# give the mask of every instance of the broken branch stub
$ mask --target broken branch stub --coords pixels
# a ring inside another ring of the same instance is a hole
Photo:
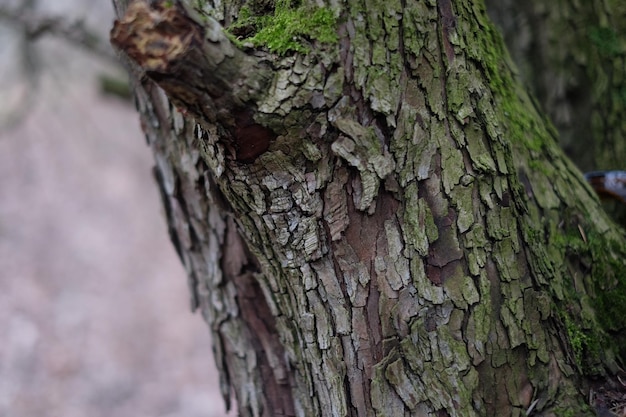
[[[221,124],[230,135],[227,139],[234,144],[237,161],[250,162],[267,149],[275,134],[269,129],[254,122],[253,113],[257,100],[265,91],[271,77],[271,70],[261,59],[247,55],[232,45],[217,21],[207,16],[201,19],[193,16],[180,1],[159,0],[150,4],[142,0],[137,0],[130,4],[122,18],[115,21],[111,34],[111,43],[131,59],[147,76],[158,84],[178,108],[193,115],[198,123],[207,126],[217,123]]]

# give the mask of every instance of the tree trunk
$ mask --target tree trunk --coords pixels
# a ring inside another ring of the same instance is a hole
[[[112,42],[128,56],[143,128],[156,160],[155,174],[162,192],[172,239],[189,274],[193,308],[199,307],[212,332],[222,391],[228,404],[233,390],[241,416],[520,416],[533,413],[545,416],[595,414],[587,403],[590,378],[612,374],[624,354],[619,336],[625,327],[625,237],[602,212],[591,189],[558,147],[554,130],[537,109],[514,74],[501,41],[478,1],[444,0],[375,3],[355,0],[318,7],[323,3],[303,1],[301,5],[258,0],[240,8],[239,2],[197,2],[195,11],[176,1],[134,2],[127,9],[118,4],[121,18],[112,30]],[[219,24],[231,28],[228,37]]]
[[[502,30],[507,44],[524,80],[531,88],[559,132],[561,145],[581,169],[588,171],[602,169],[623,169],[626,158],[626,125],[623,121],[623,115],[626,111],[626,75],[624,42],[621,34],[626,33],[626,6],[622,0],[599,1],[595,0],[579,2],[571,0],[540,1],[487,0],[487,10]]]

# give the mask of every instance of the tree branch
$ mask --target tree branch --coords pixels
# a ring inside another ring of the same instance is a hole
[[[254,122],[253,117],[256,102],[265,91],[272,74],[267,64],[260,58],[247,55],[232,45],[218,22],[208,16],[200,18],[178,1],[159,0],[150,5],[144,1],[136,1],[130,4],[122,18],[115,23],[111,33],[111,43],[122,51],[164,90],[176,106],[193,115],[199,123],[206,125],[218,122],[229,132],[235,146],[236,158],[245,162],[253,159],[265,150],[275,135],[272,131]]]

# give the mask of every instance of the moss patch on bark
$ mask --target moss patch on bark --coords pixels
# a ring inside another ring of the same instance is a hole
[[[243,45],[249,43],[256,47],[263,46],[280,55],[285,55],[289,53],[309,53],[312,41],[329,44],[338,42],[337,28],[337,18],[332,10],[327,8],[313,8],[301,5],[296,7],[288,0],[282,0],[273,4],[264,4],[263,7],[244,6],[240,9],[238,20],[228,27],[227,31],[234,37],[236,42]]]

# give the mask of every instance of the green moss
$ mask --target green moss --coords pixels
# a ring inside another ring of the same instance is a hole
[[[591,233],[583,237],[579,228],[579,224],[573,212],[566,210],[561,213],[562,219],[559,228],[552,231],[549,246],[560,253],[549,257],[555,259],[565,259],[574,264],[569,269],[566,265],[562,270],[564,278],[569,276],[568,271],[573,271],[581,265],[591,266],[591,271],[577,275],[571,276],[570,280],[564,280],[561,287],[565,295],[559,311],[559,316],[567,333],[577,369],[587,375],[596,375],[602,373],[602,365],[621,349],[619,345],[623,345],[623,337],[619,336],[626,325],[626,283],[622,278],[626,272],[621,261],[612,257],[610,253],[616,253],[618,249],[612,246],[610,237]],[[581,296],[580,288],[586,288],[588,296]],[[589,230],[583,223],[582,229]]]
[[[507,78],[513,66],[500,33],[491,22],[485,20],[480,22],[484,29],[480,36],[467,40],[469,54],[481,64],[490,82],[490,87],[498,104],[496,108],[502,111],[500,115],[493,114],[490,110],[494,105],[486,98],[478,103],[479,110],[487,123],[487,130],[491,138],[505,144],[521,145],[530,150],[539,151],[543,148],[544,141],[550,140],[549,133],[534,121],[537,115],[526,111],[534,105],[524,101],[525,93],[518,84]],[[507,127],[504,138],[498,136],[497,130],[490,130],[489,126],[498,127],[498,120],[508,120]]]
[[[590,234],[588,238],[591,252],[594,281],[596,285],[595,291],[597,296],[594,300],[594,306],[598,311],[598,316],[605,330],[621,334],[626,326],[626,270],[623,259],[618,258],[615,254],[620,252],[619,248],[622,243],[613,239],[606,243],[606,237]]]
[[[620,54],[621,50],[619,37],[614,30],[604,27],[592,27],[589,31],[589,37],[594,45],[596,46],[599,53],[604,56],[611,57]]]
[[[568,338],[575,365],[581,374],[590,375],[599,375],[604,373],[604,364],[607,359],[607,354],[612,357],[610,352],[613,348],[614,342],[608,338],[603,329],[598,326],[594,316],[589,316],[588,306],[585,302],[581,302],[581,306],[576,303],[566,303],[565,307],[557,308],[559,311],[558,315]],[[576,291],[572,286],[566,289],[568,293],[568,299],[575,300],[577,295]]]
[[[573,417],[577,415],[578,410],[574,410],[573,408],[568,408],[566,409],[558,407],[560,408],[555,408],[555,411],[556,415],[563,417]]]
[[[579,368],[582,368],[583,359],[583,355],[586,349],[590,342],[590,337],[577,325],[566,315],[564,315],[564,322],[570,344],[575,358],[576,364]]]
[[[245,6],[240,9],[238,20],[226,29],[241,43],[249,42],[256,46],[263,46],[280,55],[285,55],[290,52],[309,53],[311,41],[330,44],[338,42],[338,36],[336,32],[337,20],[333,11],[326,8],[312,8],[304,6],[294,7],[287,1],[282,0],[276,3],[273,13],[261,14]]]

